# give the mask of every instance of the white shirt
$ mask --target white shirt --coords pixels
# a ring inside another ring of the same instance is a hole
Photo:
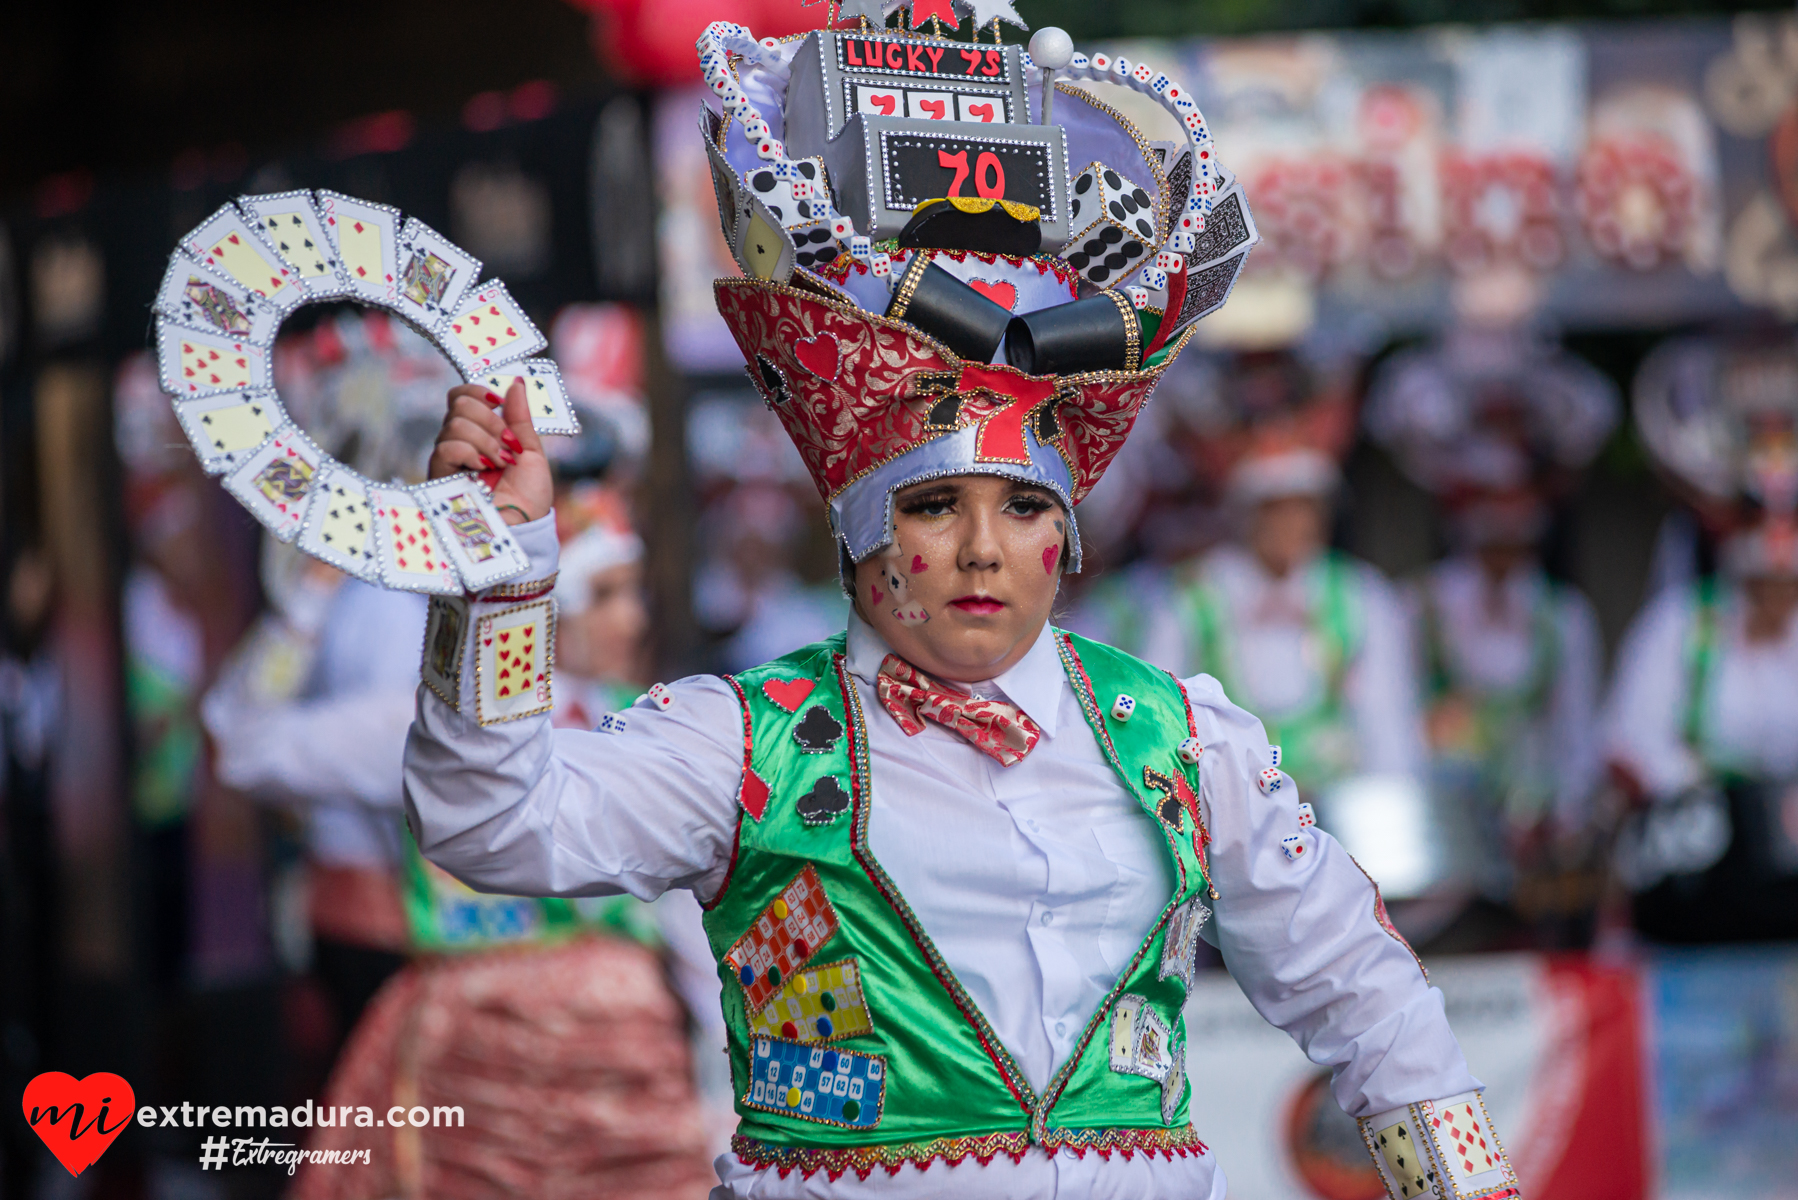
[[[1538,611],[1549,583],[1541,570],[1533,566],[1510,572],[1499,586],[1497,605],[1490,602],[1488,576],[1476,559],[1459,555],[1435,566],[1424,580],[1451,682],[1480,695],[1503,693],[1528,685],[1537,666]],[[1550,616],[1555,631],[1546,708],[1541,718],[1554,778],[1556,811],[1565,825],[1578,823],[1602,769],[1598,723],[1601,652],[1597,622],[1590,604],[1579,592],[1564,588],[1553,598]],[[1427,670],[1428,647],[1418,645],[1420,673]],[[1415,628],[1423,629],[1420,612]]]
[[[1275,721],[1303,712],[1324,698],[1329,679],[1316,634],[1319,598],[1314,565],[1272,577],[1254,555],[1238,545],[1224,544],[1203,557],[1199,571],[1221,596],[1228,628],[1226,673],[1241,703]],[[1403,609],[1388,582],[1375,569],[1356,561],[1350,565],[1355,608],[1360,618],[1360,639],[1343,677],[1343,702],[1353,733],[1357,772],[1422,777],[1425,749]],[[1200,653],[1183,607],[1169,604],[1148,615],[1142,658],[1181,676],[1198,669]]]
[[[870,628],[852,619],[847,663],[868,715],[872,796],[869,842],[943,955],[1034,1085],[1047,1080],[1172,891],[1165,847],[1133,797],[1104,765],[1046,631],[1018,665],[978,691],[1003,694],[1044,727],[1045,737],[1020,765],[1008,769],[937,727],[907,738],[873,697],[872,678],[887,650]],[[408,814],[425,854],[477,888],[521,894],[651,896],[681,886],[709,899],[723,882],[733,848],[742,765],[741,710],[727,683],[702,675],[670,684],[673,705],[636,704],[621,735],[552,729],[543,717],[481,727],[423,688],[405,764]],[[1477,1087],[1443,1015],[1440,994],[1427,985],[1410,951],[1374,921],[1374,888],[1328,835],[1309,830],[1313,852],[1289,862],[1279,840],[1298,831],[1295,788],[1264,797],[1253,780],[1271,759],[1258,720],[1227,702],[1214,680],[1201,676],[1185,682],[1205,751],[1200,768],[1217,899],[1212,929],[1232,974],[1265,1017],[1290,1032],[1315,1062],[1335,1068],[1334,1095],[1355,1116]],[[867,1181],[753,1170],[731,1154],[720,1157],[721,1197],[1220,1197],[1225,1188],[1213,1154],[1171,1160],[1032,1151],[1023,1158],[878,1172]],[[553,570],[555,547],[548,519],[514,528],[540,576]]]
[[[1607,756],[1630,769],[1654,797],[1668,797],[1707,778],[1710,770],[1687,743],[1685,726],[1691,693],[1691,660],[1697,604],[1694,588],[1677,586],[1657,594],[1637,618],[1624,638],[1604,720],[1604,745]],[[1790,621],[1781,639],[1753,644],[1746,639],[1744,600],[1734,587],[1725,587],[1720,595],[1702,726],[1712,761],[1755,775],[1784,780],[1798,775],[1798,620]]]

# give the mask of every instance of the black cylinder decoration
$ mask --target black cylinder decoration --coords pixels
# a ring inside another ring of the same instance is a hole
[[[917,252],[904,271],[885,315],[896,320],[903,320],[943,344],[964,361],[990,363],[1012,319],[1009,311],[931,261],[929,253]]]
[[[1141,328],[1136,309],[1128,297],[1116,292],[1105,292],[1096,296],[1031,312],[1010,320],[1005,341],[1007,361],[1011,366],[1032,375],[1067,374],[1099,370],[1137,371],[1141,364]]]

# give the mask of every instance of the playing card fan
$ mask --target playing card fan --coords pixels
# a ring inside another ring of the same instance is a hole
[[[1798,350],[1787,333],[1765,338],[1677,340],[1655,350],[1644,364],[1633,386],[1635,425],[1655,464],[1716,542],[1716,570],[1654,596],[1624,637],[1606,719],[1606,754],[1641,806],[1625,823],[1619,842],[1618,872],[1636,892],[1636,923],[1648,936],[1674,941],[1789,938],[1798,934],[1798,645]]]
[[[517,383],[524,389],[534,428],[543,433],[576,433],[579,428],[553,361],[530,357],[548,344],[500,281],[479,282],[481,264],[416,218],[404,219],[397,209],[322,190],[244,196],[220,208],[176,247],[155,302],[160,379],[202,464],[276,537],[355,577],[395,589],[448,595],[489,586],[519,574],[529,565],[479,477],[470,473],[411,486],[365,475],[327,453],[286,410],[274,382],[273,348],[282,320],[306,303],[349,300],[394,314],[436,344],[464,379],[502,396]]]

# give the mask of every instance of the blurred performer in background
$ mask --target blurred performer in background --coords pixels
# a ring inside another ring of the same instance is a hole
[[[1224,501],[1236,521],[1237,537],[1176,570],[1169,605],[1144,619],[1143,657],[1181,676],[1204,672],[1218,679],[1232,699],[1258,713],[1281,752],[1281,767],[1314,797],[1348,776],[1374,774],[1416,780],[1423,774],[1423,745],[1400,605],[1392,588],[1375,569],[1329,547],[1334,499],[1341,480],[1338,462],[1353,433],[1353,406],[1345,386],[1325,381],[1291,354],[1247,354],[1215,377],[1196,447],[1212,477],[1226,479]]]
[[[1617,873],[1636,894],[1636,925],[1649,937],[1674,942],[1798,937],[1798,621],[1798,348],[1786,337],[1762,342],[1678,341],[1658,349],[1645,363],[1635,384],[1634,419],[1655,462],[1718,543],[1717,572],[1653,597],[1623,642],[1606,720],[1606,749],[1613,769],[1642,806],[1624,825],[1618,844]]]
[[[357,1022],[333,1074],[309,1145],[318,1149],[374,1148],[375,1171],[306,1170],[295,1185],[297,1197],[490,1197],[558,1194],[579,1178],[583,1195],[700,1195],[706,1190],[708,1140],[721,1140],[696,1101],[686,1009],[665,980],[662,951],[698,942],[701,965],[675,974],[699,987],[699,1012],[716,1009],[716,989],[694,905],[651,909],[629,898],[573,902],[475,894],[419,856],[401,818],[401,755],[416,701],[417,651],[424,638],[424,597],[373,587],[293,554],[298,571],[268,575],[275,611],[251,636],[204,707],[222,779],[258,797],[299,807],[308,825],[315,960],[345,1020]],[[632,576],[642,546],[632,531],[593,524],[577,536],[567,594],[583,603],[564,649],[584,673],[574,701],[605,711],[636,669],[646,622]],[[323,1119],[332,1107],[361,1105],[380,1115],[393,1105],[462,1105],[466,1123],[452,1127],[361,1127]],[[306,683],[284,695],[278,681],[296,676]]]
[[[1482,889],[1492,902],[1510,901],[1518,872],[1543,867],[1546,846],[1568,846],[1584,828],[1601,768],[1597,716],[1603,659],[1596,617],[1584,595],[1544,570],[1541,547],[1559,501],[1616,426],[1619,406],[1613,385],[1591,366],[1518,331],[1463,329],[1435,347],[1394,356],[1370,391],[1365,425],[1411,479],[1439,499],[1451,555],[1428,572],[1415,587],[1413,628],[1427,712],[1433,790],[1477,817]]]

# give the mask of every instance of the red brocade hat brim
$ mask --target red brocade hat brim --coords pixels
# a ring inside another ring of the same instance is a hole
[[[722,279],[715,284],[717,306],[748,363],[750,375],[796,445],[822,496],[831,502],[860,479],[921,446],[977,426],[965,472],[1027,476],[1032,442],[1053,446],[1067,468],[1067,502],[1077,504],[1092,489],[1124,443],[1142,407],[1191,332],[1182,332],[1155,367],[1132,372],[1105,371],[1059,376],[1030,376],[1008,366],[966,362],[911,326],[799,288],[756,279]]]

